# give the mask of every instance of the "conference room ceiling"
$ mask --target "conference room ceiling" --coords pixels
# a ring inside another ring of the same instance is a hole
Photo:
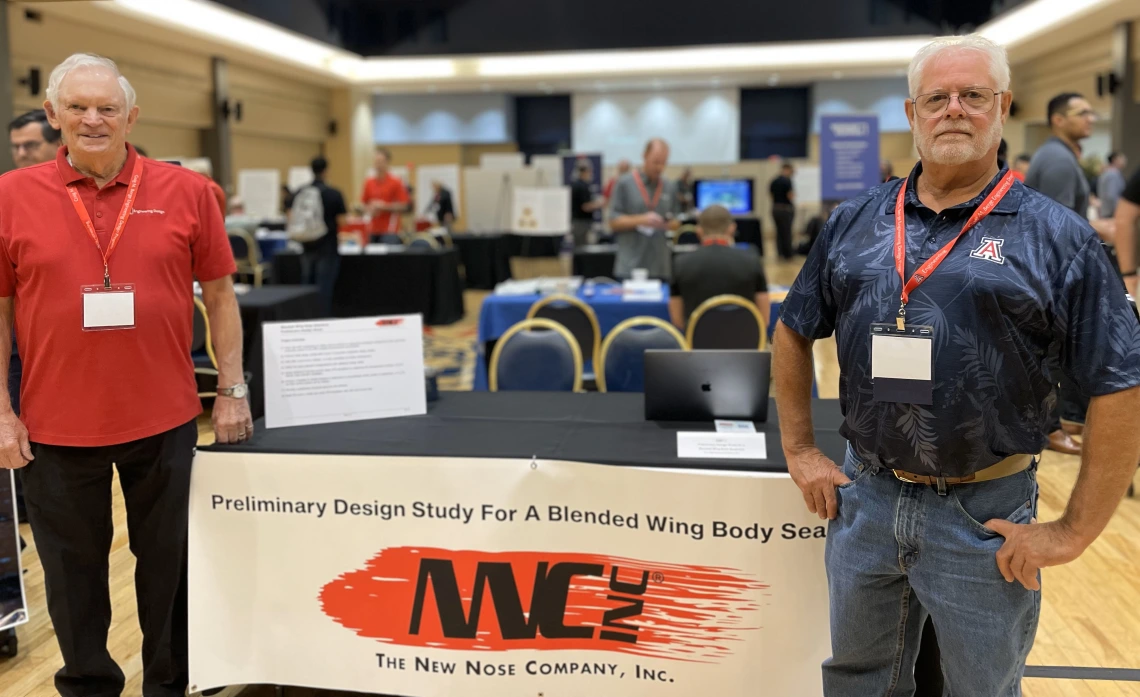
[[[792,3],[773,0],[478,0],[216,0],[222,4],[285,28],[364,56],[396,56],[486,54],[540,51],[571,51],[892,37],[967,31],[1016,6],[1024,0],[798,0]]]

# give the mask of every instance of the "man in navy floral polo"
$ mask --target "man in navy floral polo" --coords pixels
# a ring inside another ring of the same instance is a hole
[[[809,510],[830,520],[826,552],[831,608],[832,657],[822,667],[826,696],[913,695],[913,669],[922,625],[933,618],[950,694],[976,696],[1017,695],[1040,609],[1040,569],[1076,559],[1104,529],[1130,481],[1140,455],[1140,327],[1094,231],[1078,215],[1016,181],[997,162],[997,151],[1012,99],[1006,52],[985,38],[971,36],[938,39],[919,51],[910,65],[907,113],[921,161],[905,180],[890,181],[840,206],[823,229],[782,308],[774,344],[775,376],[783,449]],[[1036,523],[1036,465],[1056,395],[1050,374],[1061,370],[1091,398],[1080,475],[1064,515],[1055,521]],[[841,468],[815,448],[811,421],[812,341],[836,333],[847,453]]]

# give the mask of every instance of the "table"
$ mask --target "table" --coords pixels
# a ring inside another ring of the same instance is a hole
[[[410,249],[384,254],[341,255],[341,266],[333,297],[333,314],[338,317],[408,314],[421,314],[426,325],[445,325],[460,320],[464,315],[463,290],[459,275],[459,252],[455,249]],[[273,260],[273,279],[284,283],[297,282],[301,279],[300,255],[280,253]]]
[[[486,234],[459,233],[450,235],[463,265],[466,287],[470,289],[493,290],[498,283],[511,279],[510,256],[511,247],[505,234]]]
[[[640,394],[507,393],[446,393],[421,416],[279,429],[258,429],[248,445],[203,447],[195,463],[189,518],[189,551],[190,651],[196,655],[191,690],[255,683],[406,695],[457,694],[490,697],[526,680],[528,694],[587,694],[609,673],[604,694],[627,697],[673,691],[640,687],[628,678],[647,670],[682,687],[675,694],[747,694],[761,678],[773,694],[819,694],[808,689],[829,649],[827,587],[823,564],[826,524],[809,513],[785,469],[775,409],[759,428],[767,438],[767,458],[750,460],[677,459],[678,431],[712,431],[712,423],[645,422]],[[812,406],[818,445],[836,459],[845,452],[838,402],[815,401]],[[606,624],[629,636],[557,633],[560,626],[598,626],[619,615],[630,624]],[[286,635],[261,630],[276,623],[297,635],[328,637],[299,654]],[[513,668],[498,679],[468,666],[482,659]],[[494,648],[487,658],[455,656],[454,649]],[[414,669],[414,665],[458,660],[457,670]],[[610,663],[597,672],[578,670],[584,660]],[[471,597],[483,599],[481,616],[467,607]],[[533,624],[527,624],[526,608],[544,608]],[[251,583],[255,578],[274,578],[272,585]]]
[[[573,259],[572,272],[574,276],[581,276],[585,278],[615,278],[614,273],[617,245],[613,244],[588,245],[575,249]],[[695,251],[698,247],[694,245],[676,246],[672,247],[674,262],[678,256]],[[740,249],[756,251],[756,246],[749,242],[737,242],[735,246]]]
[[[251,375],[249,396],[252,415],[256,419],[264,415],[264,356],[262,326],[263,322],[293,321],[319,318],[321,311],[321,302],[316,286],[278,285],[251,288],[247,293],[237,295],[243,330],[243,366],[245,371]]]
[[[676,431],[715,431],[712,423],[653,422],[644,420],[644,397],[641,393],[483,392],[442,392],[439,400],[428,404],[428,414],[421,416],[265,430],[263,422],[255,425],[255,435],[248,445],[212,445],[205,450],[231,452],[428,457],[537,458],[623,466],[777,472],[788,471],[780,440],[778,415],[774,400],[769,404],[768,421],[755,426],[767,435],[767,460],[707,460],[677,458]],[[812,400],[812,413],[816,442],[821,451],[837,462],[842,462],[847,442],[838,432],[843,420],[838,400]]]
[[[261,261],[267,261],[272,260],[277,253],[287,250],[289,238],[282,232],[270,232],[266,234],[255,236],[259,249]]]
[[[508,247],[508,253],[510,257],[557,257],[565,234],[546,234],[524,235],[509,233],[506,236]]]
[[[478,346],[483,355],[477,357],[474,390],[488,390],[488,362],[497,339],[516,323],[525,319],[530,306],[543,296],[537,295],[515,296],[490,295],[483,301],[478,327]],[[577,295],[594,309],[602,335],[601,339],[622,321],[637,316],[651,316],[670,322],[668,293],[659,301],[624,301],[619,292],[620,286],[609,284],[600,284],[593,287],[593,295],[586,295],[586,286],[581,287]],[[592,369],[592,356],[583,355],[587,372]]]
[[[739,217],[734,219],[737,226],[736,237],[736,241],[744,243],[749,243],[755,246],[761,256],[764,256],[762,234],[762,225],[760,219],[755,217]]]

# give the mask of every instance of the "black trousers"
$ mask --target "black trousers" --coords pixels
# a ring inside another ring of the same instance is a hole
[[[62,447],[32,443],[34,459],[23,471],[25,495],[32,530],[44,571],[48,608],[65,666],[55,676],[55,686],[62,697],[119,697],[124,687],[124,675],[106,648],[112,612],[108,584],[110,546],[112,541],[112,464],[117,467],[125,501],[131,551],[137,559],[135,578],[139,622],[142,631],[143,695],[147,697],[183,697],[188,681],[186,567],[190,473],[197,440],[196,422],[191,422],[161,434],[120,445],[101,447]]]
[[[776,229],[776,244],[779,257],[785,260],[792,258],[794,253],[792,241],[792,228],[794,216],[794,206],[786,204],[774,204],[772,214]]]

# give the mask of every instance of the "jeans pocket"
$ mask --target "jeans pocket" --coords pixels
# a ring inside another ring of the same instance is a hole
[[[1034,516],[1037,496],[1037,485],[1033,466],[1025,471],[999,479],[986,482],[957,485],[950,487],[949,496],[964,519],[975,532],[987,537],[992,537],[998,534],[985,526],[985,522],[994,519],[1001,519],[1020,524],[1029,523]]]
[[[838,486],[837,489],[842,490],[848,489],[852,487],[873,471],[873,467],[863,462],[854,452],[852,447],[849,444],[841,468],[843,472],[851,481]]]

